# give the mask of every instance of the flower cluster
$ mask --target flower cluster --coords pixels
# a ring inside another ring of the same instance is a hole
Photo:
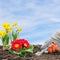
[[[29,54],[29,53],[33,53],[34,46],[30,44],[29,43],[27,40],[23,39],[18,39],[11,42],[11,48],[9,50],[11,53],[16,54],[21,56],[25,56]]]
[[[10,24],[11,23],[5,23],[3,24],[2,25],[2,26],[5,30],[10,31],[12,30],[12,28]]]
[[[11,27],[10,23],[3,23],[2,26],[6,31],[10,31],[14,29],[12,28],[18,26],[17,22],[14,22],[12,26]],[[18,28],[17,30],[18,32],[22,31],[22,28]]]
[[[18,39],[14,41],[12,41],[12,49],[17,51],[24,47],[27,48],[29,48],[29,44],[27,40],[23,39]]]
[[[10,23],[3,23],[2,26],[3,30],[0,31],[0,37],[2,41],[3,46],[8,46],[9,44],[9,40],[16,40],[17,39],[19,34],[22,30],[22,28],[18,27],[18,26],[17,22],[14,22],[12,26]]]
[[[28,53],[33,53],[33,49],[34,48],[33,45],[29,44],[29,42],[26,40],[25,39],[20,39],[20,37],[19,37],[20,34],[19,34],[22,31],[22,28],[18,27],[18,25],[17,22],[14,22],[12,26],[10,23],[4,23],[2,24],[3,30],[2,31],[0,31],[0,37],[2,41],[2,44],[3,44],[3,50],[6,50],[7,49],[10,52],[14,54],[19,54],[20,56],[26,56]],[[10,41],[10,42],[9,41]],[[9,44],[10,43],[10,44]]]

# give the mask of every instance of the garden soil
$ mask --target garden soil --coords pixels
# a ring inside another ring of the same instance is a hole
[[[37,51],[41,51],[40,50],[41,45],[34,45],[34,52],[33,53],[28,55],[29,56],[25,56],[23,57],[18,55],[12,54],[7,50],[4,50],[4,52],[1,45],[0,47],[0,60],[60,60],[60,52],[50,54],[48,53],[44,53],[40,56],[36,56],[35,54]]]

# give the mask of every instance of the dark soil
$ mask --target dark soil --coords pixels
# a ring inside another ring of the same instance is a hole
[[[0,46],[0,60],[60,60],[60,52],[51,54],[42,54],[41,56],[37,56],[34,54],[38,51],[40,51],[40,49],[41,45],[34,45],[34,53],[32,54],[27,55],[29,56],[23,57],[22,57],[18,55],[12,54],[8,51],[4,51],[2,50],[2,46]]]

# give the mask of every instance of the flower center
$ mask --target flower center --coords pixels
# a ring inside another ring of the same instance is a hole
[[[15,44],[16,49],[18,46],[19,48],[19,44]]]
[[[26,42],[24,45],[25,46],[27,46]]]

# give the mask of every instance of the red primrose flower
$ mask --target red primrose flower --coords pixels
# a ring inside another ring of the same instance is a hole
[[[12,41],[12,49],[17,51],[21,49],[22,47],[29,48],[30,45],[28,41],[24,39],[19,39]]]

